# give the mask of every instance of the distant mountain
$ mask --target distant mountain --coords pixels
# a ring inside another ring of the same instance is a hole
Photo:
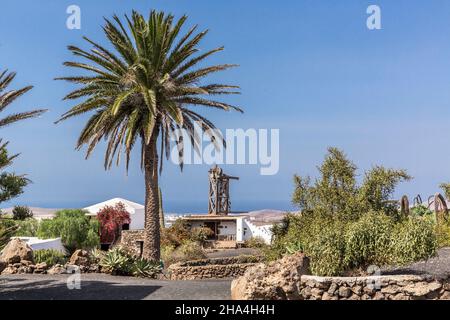
[[[30,207],[29,207],[33,213],[33,217],[37,219],[42,219],[53,218],[56,211],[60,210],[61,209],[51,208],[50,208]],[[1,214],[12,214],[13,207],[9,207],[11,208],[5,208],[1,209]]]

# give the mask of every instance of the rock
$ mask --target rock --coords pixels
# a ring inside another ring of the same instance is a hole
[[[295,254],[285,256],[281,259],[273,262],[267,265],[262,263],[256,265],[248,269],[243,276],[232,281],[231,288],[231,296],[233,300],[259,300],[263,299],[278,300],[284,300],[301,299],[299,292],[300,277],[306,274],[310,274],[309,267],[309,258],[300,252]]]
[[[449,291],[445,291],[440,297],[439,299],[442,300],[450,300],[450,293]]]
[[[338,290],[338,295],[341,297],[345,298],[349,298],[352,294],[352,292],[350,288],[341,286]]]
[[[63,265],[57,264],[53,266],[47,271],[47,274],[52,274],[50,275],[57,274],[62,274],[66,273],[66,270]]]
[[[393,296],[392,300],[410,300],[410,297],[401,293],[396,294],[395,296]]]
[[[358,285],[354,286],[352,289],[353,293],[354,293],[359,296],[361,296],[363,289],[362,291],[362,286]]]
[[[3,261],[0,260],[0,274],[1,274],[3,270],[7,267],[7,263]]]
[[[43,263],[39,263],[35,265],[35,270],[46,270],[48,267],[46,262],[41,262]]]
[[[74,265],[88,267],[90,264],[89,254],[88,252],[84,250],[79,249],[75,251],[70,258],[68,264],[70,265]]]
[[[403,288],[403,292],[409,295],[417,297],[423,297],[431,293],[433,293],[441,289],[442,288],[442,284],[438,282],[430,282],[432,283],[424,282],[416,282],[418,283],[411,284],[404,287]]]
[[[383,294],[379,291],[377,291],[374,296],[373,299],[374,300],[386,300]]]
[[[336,291],[338,288],[337,284],[333,282],[330,286],[327,292],[328,292],[329,295],[335,295]]]
[[[20,263],[23,260],[33,262],[33,255],[31,247],[24,241],[16,238],[10,241],[5,247],[2,252],[0,259],[8,264]]]
[[[24,266],[28,266],[32,265],[32,261],[25,260],[21,260],[20,263],[20,264]]]
[[[7,266],[2,272],[2,275],[12,274],[16,274],[17,272],[17,268],[15,268],[11,265]]]

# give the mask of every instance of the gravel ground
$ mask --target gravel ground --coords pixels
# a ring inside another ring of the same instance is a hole
[[[435,257],[428,260],[415,263],[408,266],[404,267],[391,268],[382,270],[382,274],[404,274],[427,275],[431,275],[437,278],[445,278],[450,276],[450,247],[438,249],[438,255]]]
[[[230,299],[230,280],[175,281],[165,281],[113,276],[101,274],[81,274],[81,289],[68,289],[67,282],[70,275],[52,275],[20,274],[18,275],[0,275],[0,300],[14,300],[18,299],[37,300],[66,300],[70,299],[91,300],[109,300],[113,299],[130,300],[222,300]]]

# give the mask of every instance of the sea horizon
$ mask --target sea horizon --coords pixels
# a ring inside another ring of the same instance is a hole
[[[242,201],[234,201],[231,206],[231,211],[236,213],[243,212],[257,211],[266,209],[284,211],[296,211],[296,210],[289,201],[281,200],[246,200]],[[98,199],[100,200],[86,201],[29,201],[25,203],[5,203],[1,209],[5,209],[18,205],[41,208],[56,209],[82,208],[105,201],[110,199]],[[206,201],[165,201],[163,210],[168,214],[182,214],[193,213],[198,214],[207,213],[208,209]],[[144,205],[144,201],[133,199],[124,198],[124,199],[139,203]]]

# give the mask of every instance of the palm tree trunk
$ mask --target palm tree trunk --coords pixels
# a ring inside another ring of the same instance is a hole
[[[158,156],[156,140],[157,140],[157,134],[154,134],[149,144],[145,146],[144,155],[145,190],[145,220],[144,233],[143,258],[154,261],[160,261],[160,234],[159,211],[159,198],[158,175]]]

